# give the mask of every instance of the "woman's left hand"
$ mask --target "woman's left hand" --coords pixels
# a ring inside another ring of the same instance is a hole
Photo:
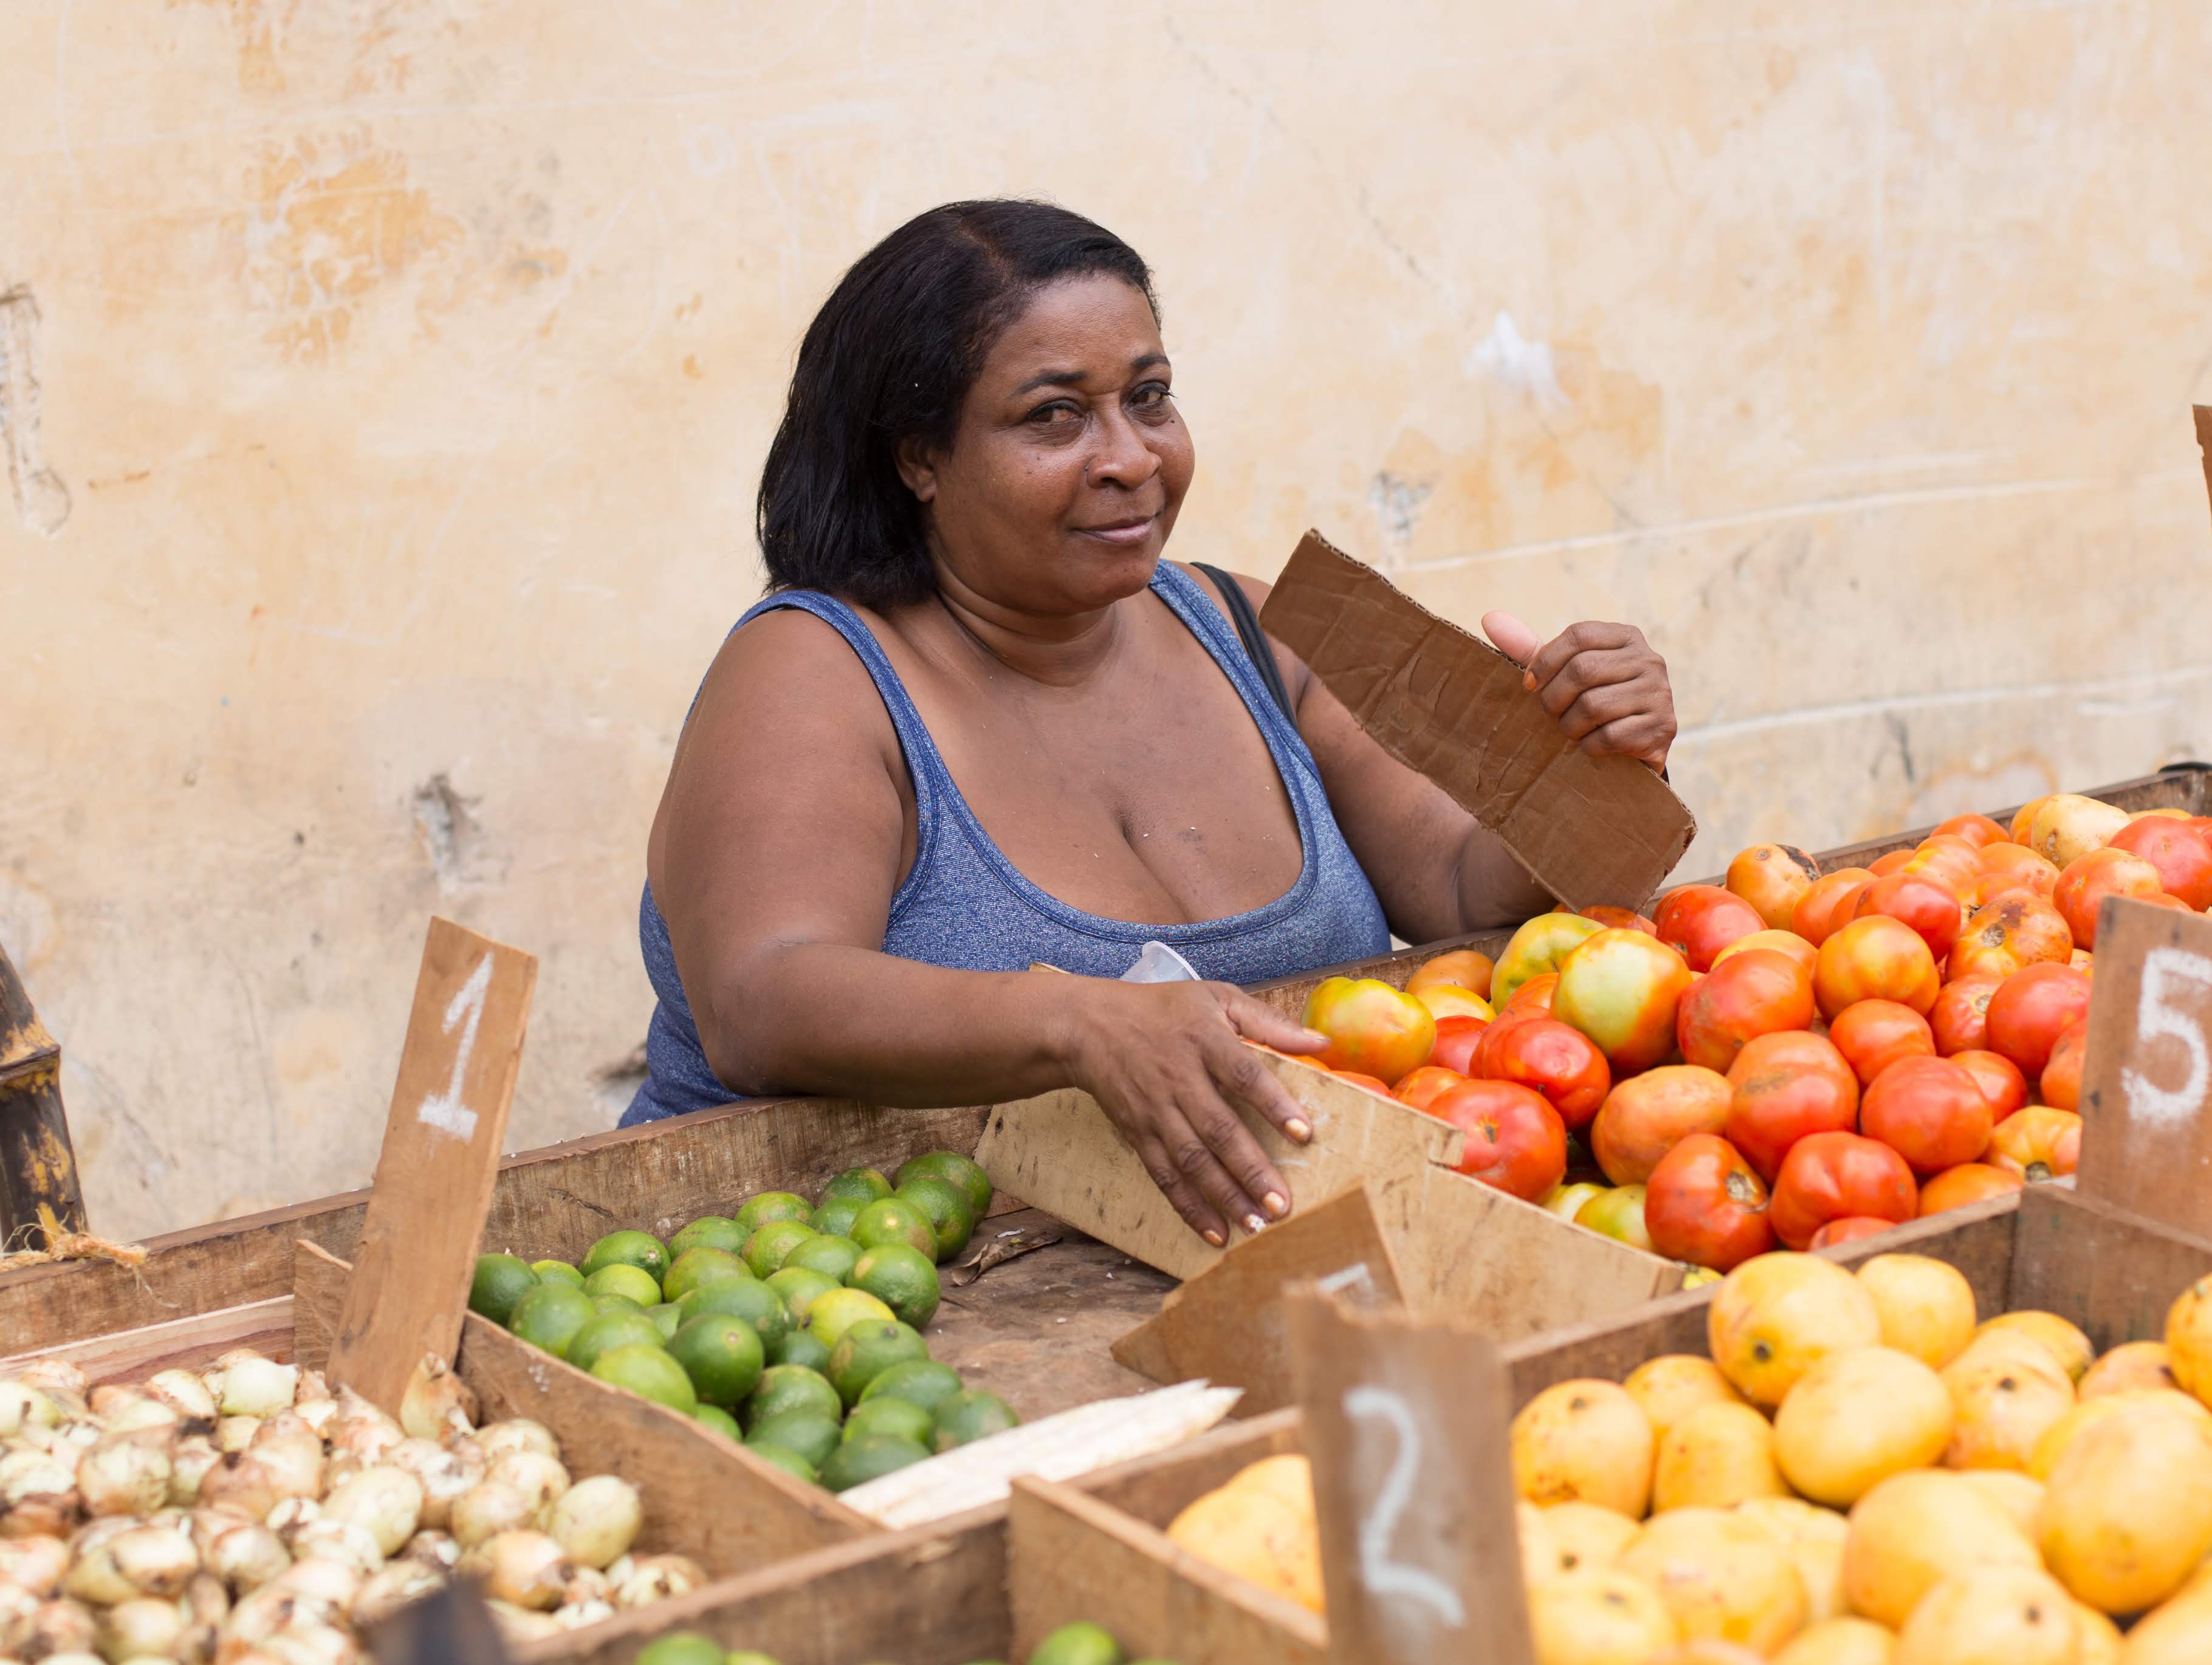
[[[1534,631],[1511,614],[1493,611],[1483,617],[1482,629],[1499,650],[1525,667],[1524,682],[1559,723],[1562,732],[1592,756],[1615,754],[1636,757],[1656,770],[1663,769],[1677,729],[1666,662],[1633,625],[1597,622],[1577,623],[1539,647]]]

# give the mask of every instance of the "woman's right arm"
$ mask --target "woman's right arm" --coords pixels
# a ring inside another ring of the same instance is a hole
[[[1092,978],[945,969],[881,952],[891,898],[908,864],[905,761],[888,716],[864,668],[833,629],[809,614],[787,610],[763,616],[724,644],[680,742],[653,833],[648,870],[709,1065],[733,1093],[814,1092],[896,1107],[997,1103],[1074,1085],[1098,1099],[1183,1219],[1213,1242],[1287,1211],[1288,1188],[1231,1106],[1255,1110],[1296,1139],[1306,1136],[1300,1108],[1239,1038],[1304,1052],[1320,1039],[1233,987],[1220,984],[1131,985]]]

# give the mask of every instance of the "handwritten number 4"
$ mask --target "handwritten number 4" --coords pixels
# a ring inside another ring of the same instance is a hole
[[[462,1102],[463,1085],[478,1032],[492,975],[492,957],[487,953],[449,1004],[443,1018],[443,1033],[451,1036],[458,1026],[462,1030],[446,1091],[426,1096],[418,1109],[417,1120],[422,1123],[465,1142],[472,1138],[478,1121],[477,1113],[466,1108]]]
[[[1404,1400],[1397,1394],[1370,1385],[1350,1389],[1343,1401],[1346,1416],[1355,1421],[1378,1421],[1388,1425],[1395,1435],[1395,1454],[1370,1511],[1358,1525],[1358,1540],[1361,1580],[1370,1593],[1376,1597],[1401,1596],[1429,1607],[1445,1626],[1463,1630],[1467,1622],[1464,1603],[1449,1584],[1432,1573],[1389,1559],[1401,1517],[1413,1495],[1422,1453],[1418,1425]]]
[[[2178,1042],[2187,1057],[2186,1071],[2178,1086],[2161,1087],[2132,1067],[2123,1068],[2122,1080],[2130,1111],[2139,1121],[2161,1127],[2178,1126],[2194,1117],[2203,1106],[2212,1075],[2212,1061],[2203,1026],[2196,1016],[2173,1001],[2187,985],[2201,994],[2212,986],[2212,961],[2178,948],[2160,947],[2149,950],[2143,961],[2136,1028],[2139,1040],[2145,1044],[2164,1036]]]

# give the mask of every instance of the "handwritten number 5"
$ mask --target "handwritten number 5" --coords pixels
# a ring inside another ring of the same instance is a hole
[[[2121,1078],[2130,1112],[2142,1122],[2164,1127],[2176,1126],[2194,1117],[2203,1104],[2212,1070],[2205,1035],[2197,1018],[2172,1002],[2183,985],[2194,985],[2199,992],[2212,987],[2212,960],[2172,946],[2150,949],[2143,961],[2136,1030],[2143,1043],[2169,1036],[2179,1042],[2188,1058],[2186,1072],[2179,1085],[2171,1089],[2158,1085],[2133,1067],[2124,1067]]]
[[[1348,1391],[1343,1402],[1346,1416],[1355,1421],[1378,1421],[1388,1425],[1395,1435],[1396,1453],[1369,1512],[1360,1523],[1358,1534],[1361,1578],[1367,1589],[1375,1596],[1403,1596],[1429,1607],[1444,1626],[1462,1630],[1467,1623],[1463,1602],[1448,1583],[1427,1571],[1391,1560],[1391,1550],[1401,1518],[1413,1494],[1422,1453],[1419,1430],[1408,1407],[1399,1395],[1380,1388],[1364,1385]]]
[[[443,1019],[443,1032],[451,1036],[458,1026],[461,1030],[447,1090],[427,1096],[417,1110],[417,1119],[422,1123],[465,1141],[473,1137],[479,1116],[462,1103],[463,1087],[487,999],[492,970],[492,957],[487,953],[449,1004]]]

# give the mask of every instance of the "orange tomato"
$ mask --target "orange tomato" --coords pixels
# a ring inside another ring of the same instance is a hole
[[[2086,974],[2063,964],[2039,964],[2027,967],[2006,980],[1991,999],[1987,1013],[1988,1046],[2015,1063],[2025,1077],[2039,1077],[2050,1060],[2059,1035],[2087,1013],[2090,995],[2090,979]]]
[[[2065,963],[2075,947],[2070,929],[2054,906],[2029,892],[2012,890],[1996,897],[1970,916],[1949,957],[1948,975],[1954,980],[1978,974],[2007,976],[2024,966],[2045,962]]]
[[[1431,1063],[1465,1075],[1472,1075],[1474,1060],[1482,1036],[1490,1024],[1480,1018],[1448,1016],[1437,1021],[1437,1038],[1431,1054]]]
[[[1911,927],[1926,942],[1935,962],[1940,965],[1948,955],[1966,918],[1958,896],[1951,888],[1933,876],[1902,872],[1872,881],[1857,893],[1853,916],[1862,918],[1878,914],[1894,918]]]
[[[1595,921],[1609,928],[1630,929],[1656,937],[1658,933],[1654,921],[1632,910],[1604,904],[1599,904],[1580,910],[1581,916]]]
[[[1928,1014],[1937,1054],[1947,1056],[1985,1047],[1986,1012],[1990,1000],[2004,979],[1997,976],[1984,975],[1955,980],[1945,985]]]
[[[1559,981],[1559,973],[1547,972],[1530,978],[1520,985],[1510,998],[1502,1010],[1505,1012],[1549,1012]]]
[[[1685,1061],[1725,1073],[1745,1043],[1759,1035],[1809,1028],[1814,1011],[1810,981],[1796,960],[1774,951],[1757,950],[1723,960],[1690,989],[1678,1005],[1677,1038]]]
[[[1771,1183],[1791,1145],[1809,1133],[1853,1130],[1856,1125],[1861,1085],[1850,1065],[1828,1038],[1804,1031],[1784,1031],[1755,1037],[1741,1048],[1727,1075],[1731,1098],[1722,1133],[1762,1177]]]
[[[1778,1237],[1788,1248],[1805,1249],[1821,1226],[1842,1218],[1879,1218],[1899,1223],[1914,1217],[1919,1196],[1911,1171],[1899,1153],[1877,1140],[1845,1132],[1815,1133],[1796,1142],[1785,1158],[1772,1192],[1769,1212]]]
[[[1972,1163],[1955,1167],[1934,1178],[1921,1190],[1917,1214],[1923,1218],[1953,1208],[1960,1207],[2023,1188],[2025,1182],[2019,1176],[1983,1164]]]
[[[1940,823],[1934,830],[1934,835],[1958,836],[1981,849],[2007,841],[2007,829],[1988,816],[1976,813],[1955,815]]]
[[[1658,1164],[1647,1184],[1644,1220],[1656,1253],[1724,1273],[1772,1247],[1774,1237],[1766,1187],[1726,1139],[1711,1134],[1693,1134],[1682,1139]]]
[[[1923,937],[1909,925],[1881,913],[1851,920],[1827,937],[1820,948],[1814,979],[1814,991],[1821,1012],[1832,1020],[1848,1006],[1867,1000],[1892,1000],[1923,1014],[1932,1006],[1942,983],[1934,957]]]
[[[2008,836],[2012,843],[2023,846],[2027,844],[2029,828],[2035,814],[2052,794],[2046,794],[2026,803],[2015,811],[2009,823]]]
[[[2059,874],[2057,866],[2035,850],[2021,845],[2007,843],[1990,846],[1981,852],[1981,872],[1984,879],[2001,877],[2010,883],[2002,888],[2022,888],[2047,898],[2055,886]],[[1984,901],[1998,893],[1994,888],[1987,892]]]
[[[1981,870],[1980,848],[1971,842],[1954,835],[1932,835],[1920,844],[1900,872],[1936,876],[1954,890]]]
[[[1750,902],[1722,887],[1692,884],[1672,890],[1662,900],[1654,915],[1658,939],[1680,952],[1693,972],[1706,972],[1717,954],[1735,941],[1767,927],[1768,922]]]
[[[1969,1069],[1939,1056],[1903,1059],[1883,1073],[1865,1091],[1860,1109],[1860,1132],[1896,1150],[1923,1180],[1952,1166],[1979,1159],[1989,1144],[1994,1122],[1990,1103]]]
[[[1484,1048],[1481,1063],[1486,1079],[1517,1083],[1538,1092],[1551,1103],[1569,1131],[1579,1131],[1595,1117],[1611,1087],[1611,1073],[1605,1058],[1592,1041],[1574,1028],[1550,1018],[1503,1026],[1495,1042]]]
[[[1846,896],[1875,876],[1867,868],[1848,867],[1825,876],[1809,887],[1793,908],[1790,928],[1817,948],[1834,927],[1852,917],[1847,911],[1839,911]]]
[[[1589,1140],[1597,1164],[1614,1185],[1644,1184],[1663,1156],[1685,1137],[1696,1133],[1719,1133],[1728,1122],[1731,1095],[1728,1079],[1708,1068],[1688,1065],[1660,1066],[1620,1082],[1613,1088],[1591,1125]]]
[[[2083,1118],[2070,1111],[2045,1105],[2024,1108],[1998,1123],[1993,1132],[1985,1158],[1989,1164],[2035,1183],[2075,1172]]]
[[[1361,1073],[1387,1082],[1399,1079],[1426,1061],[1435,1038],[1435,1018],[1418,1000],[1377,979],[1328,978],[1310,994],[1304,1017],[1305,1025],[1328,1036],[1329,1042],[1316,1060],[1332,1071]]]
[[[1370,1074],[1346,1070],[1333,1070],[1328,1072],[1340,1080],[1346,1081],[1379,1096],[1387,1097],[1392,1096],[1392,1090],[1387,1083]]]
[[[1892,1001],[1872,1000],[1854,1004],[1839,1013],[1831,1024],[1828,1039],[1850,1065],[1863,1087],[1871,1084],[1885,1068],[1903,1057],[1935,1054],[1934,1037],[1927,1019],[1910,1007]]]
[[[1887,877],[1904,869],[1912,858],[1913,851],[1910,847],[1888,851],[1869,864],[1869,871],[1875,878]]]
[[[2164,890],[2176,896],[2195,912],[2212,908],[2212,844],[2192,822],[2143,817],[2130,823],[2115,836],[2110,847],[2142,858],[2158,872]]]
[[[1788,929],[1795,903],[1820,876],[1814,859],[1799,848],[1778,843],[1761,843],[1743,849],[1731,860],[1725,876],[1725,888],[1753,907],[1769,929]]]
[[[2028,1096],[2026,1079],[2017,1066],[2001,1054],[1984,1049],[1970,1049],[1951,1054],[1951,1060],[1967,1069],[1973,1075],[1990,1104],[1993,1118],[1999,1122],[2025,1105]]]
[[[1448,951],[1425,961],[1407,981],[1406,993],[1415,995],[1422,988],[1434,984],[1462,987],[1487,1000],[1494,964],[1490,956],[1474,951],[1464,949]]]
[[[1751,951],[1763,950],[1783,953],[1801,967],[1808,981],[1817,962],[1817,949],[1791,931],[1777,929],[1763,931],[1736,941],[1715,957],[1715,969],[1733,957]]]
[[[1416,1109],[1426,1109],[1435,1098],[1468,1079],[1462,1072],[1431,1063],[1418,1068],[1401,1079],[1391,1091],[1391,1096]]]
[[[1891,1229],[1899,1223],[1891,1220],[1868,1217],[1846,1217],[1831,1220],[1814,1234],[1808,1246],[1809,1249],[1817,1249],[1875,1235]]]
[[[1459,1172],[1532,1202],[1548,1193],[1564,1176],[1566,1152],[1565,1130],[1556,1112],[1541,1096],[1525,1087],[1505,1082],[1472,1079],[1438,1096],[1425,1112],[1461,1129],[1465,1136]]]
[[[1650,1066],[1668,1056],[1676,1044],[1676,1011],[1692,976],[1682,957],[1653,936],[1617,929],[1601,932],[1579,945],[1563,963],[1553,1003],[1553,1014],[1587,1035],[1605,1055],[1616,1079]]]
[[[2045,1106],[2069,1112],[2078,1110],[2086,1045],[2087,1024],[2086,1017],[2067,1026],[2055,1041],[2039,1081],[2039,1096]]]
[[[1429,983],[1416,990],[1408,990],[1437,1020],[1448,1017],[1477,1017],[1487,1021],[1495,1015],[1487,1001],[1464,987],[1443,983]]]
[[[2051,900],[2069,927],[2075,947],[2094,950],[2100,905],[2106,896],[2119,896],[2142,900],[2161,896],[2164,889],[2160,872],[2150,861],[2113,845],[2088,851],[2069,864],[2061,874]],[[2179,833],[2192,836],[2185,826]]]

